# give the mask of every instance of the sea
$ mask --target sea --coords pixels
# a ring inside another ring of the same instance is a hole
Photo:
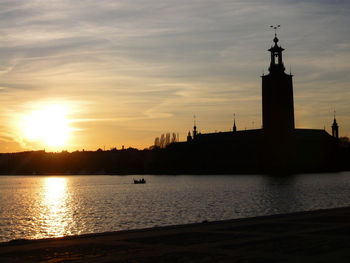
[[[278,177],[265,175],[209,175],[201,176],[179,175],[175,176],[161,175],[155,176],[151,175],[139,176],[135,175],[117,176],[100,175],[78,176],[0,176],[0,242],[4,242],[19,239],[37,239],[81,234],[94,233],[172,225],[250,217],[349,206],[350,202],[350,171],[340,173],[310,174],[291,175]],[[145,178],[147,184],[134,184],[133,179]]]

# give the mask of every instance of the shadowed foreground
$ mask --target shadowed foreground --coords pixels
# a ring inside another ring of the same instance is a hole
[[[0,244],[0,262],[67,262],[164,262],[255,262],[349,262],[350,254],[350,208],[334,209],[300,213],[205,223],[109,233],[87,235],[53,239],[35,240],[30,241],[20,240]]]

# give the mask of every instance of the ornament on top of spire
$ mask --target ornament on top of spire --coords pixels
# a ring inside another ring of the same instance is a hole
[[[278,41],[279,41],[277,37],[277,29],[281,26],[279,25],[275,26],[271,25],[270,27],[274,29],[275,31],[275,37],[273,41],[275,42],[276,45]]]

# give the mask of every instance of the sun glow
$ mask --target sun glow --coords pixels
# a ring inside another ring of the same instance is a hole
[[[62,104],[50,104],[41,107],[38,109],[23,117],[22,122],[24,135],[27,140],[32,141],[41,141],[48,146],[54,147],[65,146],[69,138],[70,133],[71,129],[69,126],[69,121],[67,117],[68,112],[66,106]]]

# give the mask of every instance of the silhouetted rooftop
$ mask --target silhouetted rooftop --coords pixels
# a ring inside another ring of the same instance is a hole
[[[263,136],[267,133],[262,129],[253,129],[249,130],[242,130],[234,132],[231,131],[223,132],[207,133],[197,134],[195,141],[206,141],[210,142],[217,141],[236,141],[244,139],[250,140],[258,140],[263,139]],[[298,139],[319,140],[323,138],[328,139],[332,138],[332,136],[328,134],[325,130],[319,129],[294,129],[290,135]]]
[[[200,141],[212,141],[217,140],[224,141],[228,140],[230,141],[241,140],[245,138],[250,140],[255,139],[260,139],[264,132],[262,129],[253,129],[251,130],[244,130],[238,131],[232,132],[234,131],[223,132],[209,133],[199,134],[197,135],[195,140]]]

